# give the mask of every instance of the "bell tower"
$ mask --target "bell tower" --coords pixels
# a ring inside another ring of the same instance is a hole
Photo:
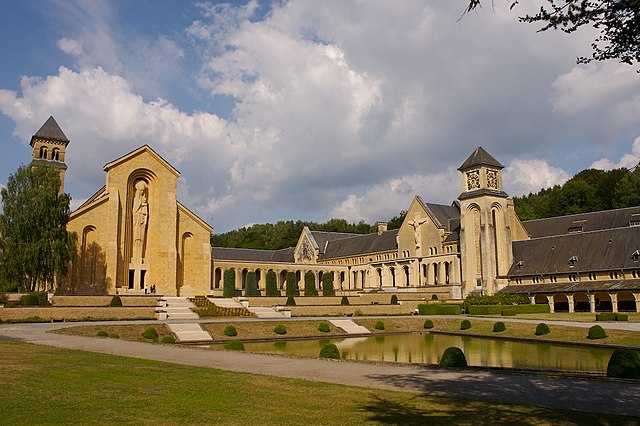
[[[459,197],[461,218],[460,241],[462,266],[463,297],[471,293],[493,294],[507,284],[507,274],[512,261],[511,217],[513,213],[513,202],[502,189],[502,171],[504,167],[481,147],[478,147],[458,169],[462,178],[462,192]]]
[[[59,170],[61,184],[60,189],[60,193],[64,193],[64,180],[67,167],[65,160],[65,153],[69,140],[60,128],[53,116],[50,116],[40,129],[31,137],[30,145],[32,148],[32,158],[31,165],[45,165],[53,167]]]

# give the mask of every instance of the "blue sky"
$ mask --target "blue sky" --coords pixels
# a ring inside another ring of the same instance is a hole
[[[562,182],[583,168],[633,167],[640,159],[640,78],[634,68],[614,61],[576,66],[575,57],[589,54],[594,32],[588,28],[570,36],[557,32],[537,33],[535,26],[517,23],[517,15],[537,8],[535,0],[512,10],[499,2],[459,19],[467,1],[293,1],[289,2],[73,1],[22,0],[0,2],[0,51],[4,60],[0,70],[0,134],[4,154],[0,159],[0,184],[31,156],[27,141],[52,114],[70,139],[66,188],[77,206],[105,183],[101,166],[147,142],[181,172],[179,199],[221,232],[249,224],[285,219],[322,221],[335,217],[372,222],[388,219],[407,207],[415,194],[429,201],[449,204],[461,192],[457,168],[479,144],[505,165],[505,188],[510,195],[519,195]]]

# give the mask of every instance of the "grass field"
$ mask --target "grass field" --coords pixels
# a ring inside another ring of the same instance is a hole
[[[298,380],[228,372],[212,369],[193,367],[5,341],[0,341],[0,367],[3,389],[0,393],[0,424],[19,425],[63,424],[68,425],[117,424],[153,425],[158,424],[283,425],[352,425],[369,424],[402,425],[446,424],[538,425],[587,424],[617,425],[637,424],[637,419],[623,417],[554,410],[535,407],[516,406],[352,387]]]

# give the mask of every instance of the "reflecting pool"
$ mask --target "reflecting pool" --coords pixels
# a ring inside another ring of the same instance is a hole
[[[465,354],[468,364],[472,366],[498,367],[524,369],[592,371],[606,371],[608,360],[614,349],[557,344],[524,342],[497,339],[424,333],[419,334],[376,335],[368,337],[340,338],[267,342],[244,342],[246,351],[274,353],[308,357],[317,357],[322,346],[328,343],[336,343],[343,359],[416,363],[437,364],[446,347],[455,346],[461,348]]]

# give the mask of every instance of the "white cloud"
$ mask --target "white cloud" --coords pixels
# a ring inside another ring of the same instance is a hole
[[[511,196],[519,196],[537,192],[542,189],[564,184],[570,177],[567,172],[559,168],[549,165],[546,160],[537,159],[527,160],[515,159],[503,170],[503,184],[507,193]]]
[[[625,168],[630,169],[636,166],[640,163],[640,137],[636,137],[632,146],[631,152],[623,155],[618,162],[611,161],[610,159],[604,158],[598,160],[594,162],[591,166],[591,168],[606,170],[616,169],[617,168]]]

